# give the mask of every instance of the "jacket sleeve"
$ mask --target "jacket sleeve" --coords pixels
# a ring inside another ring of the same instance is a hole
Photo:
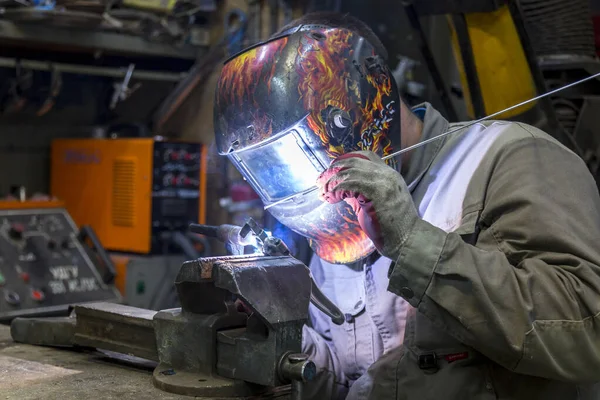
[[[402,248],[395,267],[390,273],[390,291],[402,296],[437,326],[504,367],[518,373],[577,383],[600,381],[600,200],[595,182],[581,159],[548,139],[532,137],[518,140],[507,146],[495,159],[478,225],[480,232],[474,246],[466,243],[457,233],[447,233],[420,219]]]

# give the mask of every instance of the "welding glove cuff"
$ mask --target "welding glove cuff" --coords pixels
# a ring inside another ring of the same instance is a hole
[[[366,151],[361,151],[346,154],[336,159],[327,170],[320,175],[317,181],[320,199],[332,203],[344,201],[352,207],[364,232],[369,236],[381,254],[395,261],[399,258],[402,248],[418,221],[419,217],[411,196],[403,177],[394,169],[389,166],[374,153]]]

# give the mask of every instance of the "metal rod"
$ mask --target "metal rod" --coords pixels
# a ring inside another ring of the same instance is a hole
[[[551,91],[520,103],[477,120],[473,121],[468,124],[433,137],[393,153],[382,158],[384,161],[423,146],[434,141],[436,141],[446,136],[457,132],[500,115],[507,112],[547,97],[590,80],[600,77],[600,73],[598,73]]]
[[[548,92],[502,110],[464,125],[448,131],[395,152],[383,157],[382,160],[387,160],[416,149],[447,136],[465,129],[500,115],[507,112],[552,95],[580,84],[594,79],[600,77],[600,73],[595,74],[572,83]],[[316,185],[299,193],[289,196],[267,205],[264,208],[265,210],[300,196],[305,195],[316,190]]]
[[[45,71],[49,71],[53,68],[60,72],[67,73],[118,78],[125,78],[128,73],[128,68],[112,68],[60,63],[43,62],[39,61],[22,59],[18,60],[13,58],[0,57],[0,67],[11,68],[15,68],[17,64],[24,68],[34,70]],[[170,82],[178,82],[188,74],[184,73],[172,73],[134,70],[130,77],[141,80]]]

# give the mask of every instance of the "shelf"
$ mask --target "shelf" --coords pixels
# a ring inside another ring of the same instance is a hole
[[[46,26],[37,24],[21,23],[17,24],[9,21],[0,21],[0,42],[1,46],[12,45],[18,46],[55,47],[65,50],[94,53],[99,51],[124,55],[132,55],[148,57],[160,57],[186,59],[192,60],[196,58],[200,48],[189,45],[178,47],[166,44],[148,42],[142,38],[118,33],[95,30],[89,30],[60,27]]]

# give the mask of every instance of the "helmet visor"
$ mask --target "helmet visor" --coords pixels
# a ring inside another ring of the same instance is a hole
[[[232,161],[261,197],[265,203],[274,202],[307,190],[314,186],[319,174],[327,168],[322,161],[312,152],[305,140],[307,129],[311,129],[305,124],[306,118],[291,128],[280,133],[267,140],[257,144],[228,154]]]

